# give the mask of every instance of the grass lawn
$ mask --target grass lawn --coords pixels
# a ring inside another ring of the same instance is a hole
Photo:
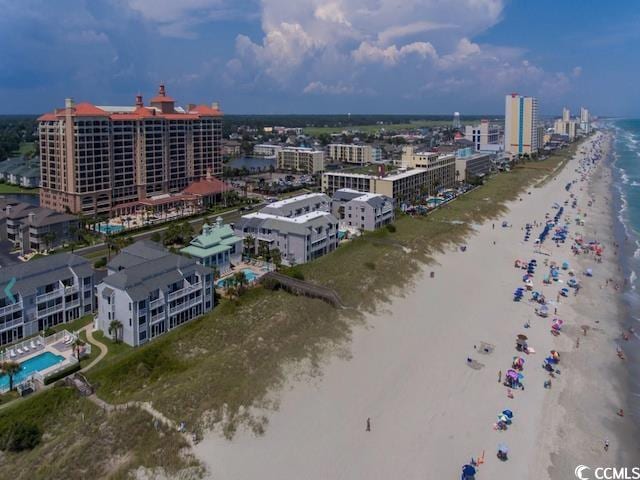
[[[50,329],[56,332],[64,330],[71,332],[77,331],[89,324],[93,321],[93,314],[88,314],[70,322],[57,325]]]
[[[0,194],[30,194],[35,195],[39,194],[39,188],[25,188],[17,185],[7,184],[9,183],[0,182]]]
[[[336,251],[309,264],[299,266],[306,279],[334,288],[349,308],[338,311],[323,301],[257,288],[248,291],[238,302],[225,300],[213,312],[164,335],[144,346],[133,349],[121,344],[109,344],[110,355],[87,374],[100,397],[110,402],[120,403],[130,400],[148,400],[165,415],[177,421],[186,420],[189,429],[200,430],[221,421],[226,435],[232,437],[238,425],[243,422],[259,434],[266,428],[266,418],[252,416],[244,406],[276,407],[265,400],[268,393],[281,386],[293,365],[300,374],[316,375],[328,353],[347,353],[352,328],[362,322],[362,312],[374,310],[392,295],[409,287],[420,266],[429,263],[435,253],[464,241],[474,225],[505,212],[505,202],[516,198],[524,189],[552,173],[565,157],[559,154],[544,161],[520,164],[510,172],[491,177],[485,185],[448,204],[425,217],[399,216],[394,234],[383,230],[366,235],[342,246]],[[48,433],[66,447],[70,431],[77,437],[75,445],[87,445],[98,436],[100,419],[88,422],[85,428],[72,428],[76,417],[72,415],[70,428],[52,428]],[[170,458],[144,456],[135,449],[148,449],[156,439],[143,436],[132,449],[133,459],[127,459],[126,465],[134,465],[146,458],[161,464]],[[30,458],[35,469],[48,468],[48,451],[37,457],[34,452],[14,457],[8,464],[27,465],[22,456]],[[132,432],[143,427],[130,412],[122,421]],[[69,468],[76,450],[72,448],[68,454],[56,459],[60,468]],[[65,412],[79,408],[78,399],[67,399],[58,408]],[[122,451],[115,432],[112,437],[112,454],[117,457]],[[32,401],[44,402],[47,397],[38,394]],[[82,465],[93,468],[91,461],[83,460]],[[174,448],[169,442],[163,442],[164,448]],[[95,449],[104,454],[100,444]]]
[[[419,128],[451,125],[451,121],[447,120],[421,120],[416,122],[406,123],[390,124],[380,125],[376,124],[372,125],[343,126],[333,127],[308,127],[304,129],[304,133],[313,136],[317,136],[324,134],[340,133],[346,130],[357,131],[370,134],[374,134],[379,132],[382,128],[387,133],[396,131]]]

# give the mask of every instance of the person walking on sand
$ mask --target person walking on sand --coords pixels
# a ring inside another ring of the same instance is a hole
[[[366,431],[369,432],[371,431],[371,422],[369,416],[366,421]]]
[[[609,443],[608,439],[605,439],[604,442],[604,451],[607,452],[609,448]]]
[[[501,382],[502,373],[501,370],[499,370],[498,377],[498,383],[502,383]]]

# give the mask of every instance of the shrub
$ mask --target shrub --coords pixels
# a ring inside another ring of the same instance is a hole
[[[57,381],[71,374],[76,372],[82,368],[79,362],[73,365],[53,374],[49,376],[44,379],[44,385],[48,385]]]
[[[386,227],[387,231],[391,233],[395,233],[397,229],[395,225],[391,224],[387,224]]]
[[[20,452],[26,450],[30,450],[39,444],[42,436],[42,432],[39,426],[29,421],[23,420],[17,420],[7,426],[0,433],[0,449],[16,452]]]
[[[94,268],[103,268],[106,266],[107,262],[107,261],[106,257],[102,257],[94,262]]]
[[[365,267],[371,270],[375,270],[376,267],[374,263],[370,261],[366,262],[364,264]]]
[[[303,273],[300,269],[293,267],[295,268],[291,268],[289,272],[288,272],[291,277],[300,280],[304,280],[305,278]]]

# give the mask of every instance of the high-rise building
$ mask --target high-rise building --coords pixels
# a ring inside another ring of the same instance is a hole
[[[41,205],[60,211],[68,211],[85,215],[108,214],[118,205],[139,201],[151,196],[181,191],[192,182],[210,175],[222,174],[221,140],[221,112],[217,104],[177,107],[174,99],[167,95],[164,85],[160,85],[158,95],[151,99],[149,106],[143,104],[142,96],[138,95],[134,106],[98,106],[88,103],[75,104],[70,98],[65,101],[65,107],[43,115],[38,119],[41,163]]]
[[[568,108],[564,107],[562,113],[562,118],[563,122],[569,122],[571,117],[570,112],[570,111]]]
[[[538,123],[538,104],[536,98],[523,96],[516,93],[513,93],[506,96],[505,103],[505,131],[504,138],[505,152],[515,155],[524,154],[530,154],[537,151],[538,141],[537,137],[538,133],[537,129]]]
[[[588,109],[584,107],[581,107],[580,114],[580,128],[585,134],[589,134],[591,131],[591,121],[590,114]]]

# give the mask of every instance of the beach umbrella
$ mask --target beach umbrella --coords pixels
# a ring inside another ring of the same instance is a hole
[[[463,476],[470,477],[474,476],[476,473],[476,469],[471,465],[467,465],[469,464],[462,466],[462,472]]]
[[[503,443],[500,443],[498,446],[498,450],[500,453],[507,454],[509,450],[507,445]]]
[[[505,410],[501,413],[511,419],[513,418],[513,413],[512,411],[507,409],[508,410]]]
[[[520,340],[526,340],[529,338],[526,335],[522,334],[518,334],[517,337]]]
[[[516,379],[518,378],[518,374],[515,370],[510,369],[509,371],[508,369],[506,376],[509,378]]]
[[[591,268],[588,268],[586,271],[586,275],[588,276],[592,276],[593,274],[593,272]]]

